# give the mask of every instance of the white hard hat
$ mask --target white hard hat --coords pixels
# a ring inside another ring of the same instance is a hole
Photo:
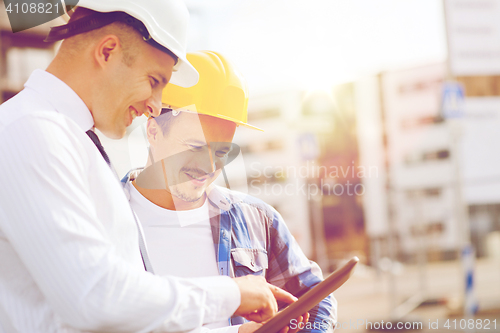
[[[142,29],[128,20],[124,23],[130,24],[142,34],[145,41],[158,48],[165,48],[176,56],[178,60],[170,82],[183,87],[190,87],[198,82],[198,73],[186,58],[187,34],[189,14],[183,0],[79,0],[77,6],[86,8],[102,13],[123,12],[140,21],[148,31]],[[64,26],[52,28],[51,35],[45,40],[52,41],[65,38],[109,24],[115,21],[124,21],[118,14],[107,18],[101,19],[89,23],[89,19],[83,24],[76,23],[82,19],[74,20],[75,25],[72,33],[70,23]]]

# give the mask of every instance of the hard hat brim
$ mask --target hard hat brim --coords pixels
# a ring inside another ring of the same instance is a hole
[[[260,128],[249,124],[235,119],[234,118],[219,114],[215,115],[210,115],[208,116],[213,116],[218,118],[230,121],[236,123],[239,127],[240,125],[251,129],[253,129],[258,130],[263,132],[264,130]],[[202,114],[204,113],[199,113]]]
[[[237,124],[237,126],[243,126],[251,129],[258,130],[264,132],[264,130],[258,127],[249,124],[231,117],[226,116],[221,114],[209,114],[201,112],[199,112],[185,108],[176,108],[169,105],[163,104],[162,107],[167,109],[172,110],[194,114],[210,116],[210,117],[214,117],[225,120],[233,122]]]
[[[171,79],[169,83],[177,85],[186,88],[193,86],[197,84],[199,79],[199,75],[195,68],[189,62],[185,57],[180,57],[176,54],[179,60],[174,69]]]

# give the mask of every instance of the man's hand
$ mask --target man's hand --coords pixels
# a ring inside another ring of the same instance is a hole
[[[295,322],[292,326],[296,328],[292,329],[290,327],[286,327],[279,332],[284,333],[295,333],[300,331],[301,329],[301,327],[305,327],[308,321],[310,316],[309,313],[306,313],[304,314],[298,318],[296,318],[296,324]]]
[[[299,331],[299,327],[305,326],[309,319],[309,313],[307,313],[297,318],[296,319],[296,323],[292,326],[297,328],[293,329],[292,329],[288,326],[280,330],[278,333],[295,333]],[[238,333],[252,333],[259,329],[263,324],[252,322],[251,322],[243,324],[238,330]]]
[[[241,302],[240,307],[236,310],[235,315],[241,316],[251,321],[260,322],[266,321],[275,315],[278,309],[276,299],[288,303],[296,302],[297,298],[285,291],[277,287],[266,282],[266,281],[263,277],[259,276],[248,275],[243,277],[235,278],[234,280],[237,284],[240,290],[241,298]]]

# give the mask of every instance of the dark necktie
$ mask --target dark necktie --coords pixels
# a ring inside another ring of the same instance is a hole
[[[134,212],[132,211],[137,227],[138,231],[139,239],[139,246],[141,255],[145,270],[149,272],[154,273],[153,269],[148,256],[143,237],[140,227]],[[112,167],[111,166],[110,160],[107,154],[98,137],[93,130],[88,130],[86,133],[91,139],[97,148],[108,165],[108,166]]]
[[[108,165],[109,167],[110,165],[110,160],[101,143],[98,137],[93,130],[88,130],[86,133],[91,139],[95,145],[98,149],[104,159]]]

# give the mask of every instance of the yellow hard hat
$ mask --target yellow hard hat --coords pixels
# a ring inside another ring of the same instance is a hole
[[[199,80],[197,84],[191,87],[186,88],[173,84],[168,84],[162,94],[162,99],[163,107],[170,108],[175,110],[195,112],[231,121],[236,124],[263,131],[260,128],[247,124],[248,94],[248,88],[245,80],[239,71],[224,57],[218,53],[211,51],[199,51],[187,54],[187,59],[199,73]]]

